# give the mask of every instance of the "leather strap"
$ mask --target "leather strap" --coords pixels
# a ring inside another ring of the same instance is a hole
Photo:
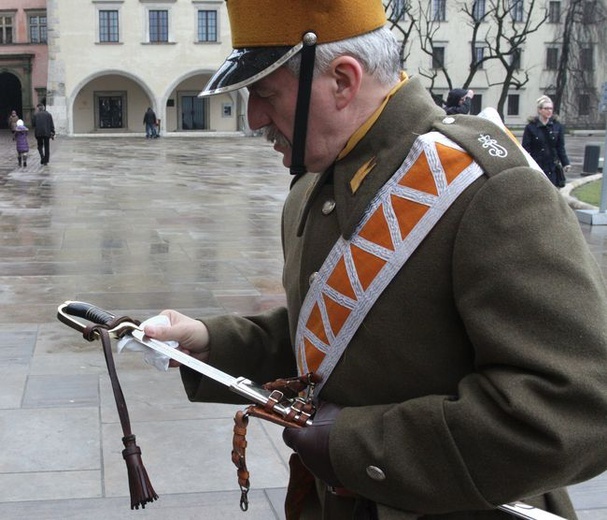
[[[108,331],[114,328],[122,322],[127,321],[138,324],[139,323],[127,317],[122,317],[103,325],[94,325],[86,327],[82,336],[88,341],[94,341],[98,336],[101,342],[119,417],[123,433],[122,441],[125,447],[122,454],[127,466],[131,503],[131,509],[145,508],[145,504],[158,499],[158,496],[153,488],[141,458],[141,450],[136,443],[136,438],[132,431],[126,402],[118,378],[113,358],[110,335]]]
[[[248,494],[250,487],[249,473],[246,462],[246,449],[247,445],[246,436],[249,417],[256,417],[279,425],[283,427],[300,428],[304,426],[316,411],[312,401],[314,387],[321,380],[313,374],[309,374],[293,378],[280,379],[264,384],[264,388],[272,392],[266,405],[250,405],[244,410],[238,411],[234,418],[233,436],[231,458],[237,469],[237,477],[241,492],[240,507],[242,511],[248,511]],[[292,413],[285,417],[273,410],[277,404],[284,404],[288,401]],[[298,396],[307,390],[305,397]]]

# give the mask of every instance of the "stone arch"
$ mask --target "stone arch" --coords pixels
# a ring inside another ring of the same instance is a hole
[[[149,86],[139,76],[123,70],[113,69],[106,69],[90,75],[78,82],[68,96],[67,116],[68,122],[68,130],[70,134],[97,132],[141,132],[143,128],[142,121],[145,110],[150,105],[158,115],[161,110],[161,105]],[[107,99],[116,103],[116,111],[120,111],[120,121],[114,118],[108,123],[100,113],[100,105]]]
[[[213,73],[209,71],[194,70],[185,73],[176,78],[170,83],[160,99],[163,115],[167,124],[166,129],[170,131],[180,131],[185,130],[181,124],[181,99],[184,94],[191,96],[197,96]],[[206,103],[208,130],[219,131],[246,131],[246,117],[242,116],[246,108],[246,99],[240,91],[210,97]],[[231,108],[231,115],[224,113]]]
[[[23,81],[15,71],[3,67],[0,71],[0,92],[2,92],[2,96],[0,96],[0,128],[8,128],[8,124],[7,120],[12,110],[16,110],[20,118],[24,118],[23,108],[24,104],[23,95]]]

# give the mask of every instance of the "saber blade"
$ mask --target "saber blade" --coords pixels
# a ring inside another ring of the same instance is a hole
[[[498,509],[509,513],[525,520],[567,520],[562,517],[522,502],[515,502],[515,503],[500,505]]]
[[[146,336],[142,330],[138,329],[133,329],[131,333],[134,339],[138,342],[177,361],[182,364],[228,387],[233,386],[239,379],[199,360],[179,350],[170,347],[162,342]]]
[[[131,333],[134,339],[138,342],[171,358],[205,376],[227,387],[232,391],[244,397],[248,400],[261,405],[267,405],[270,399],[271,392],[258,384],[244,377],[235,377],[230,375],[179,350],[170,347],[160,341],[147,337],[141,329],[133,329]],[[272,409],[284,417],[287,417],[291,412],[290,407],[274,401]],[[307,424],[311,424],[310,420]]]

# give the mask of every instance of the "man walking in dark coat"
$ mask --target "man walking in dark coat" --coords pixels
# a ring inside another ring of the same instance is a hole
[[[32,122],[35,129],[35,135],[37,142],[37,147],[41,160],[41,164],[48,164],[50,157],[50,139],[53,139],[55,135],[55,131],[53,119],[51,114],[47,112],[43,104],[39,103],[37,106],[37,111],[33,116]]]

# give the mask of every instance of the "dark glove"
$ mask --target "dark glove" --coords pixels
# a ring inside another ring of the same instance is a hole
[[[286,428],[283,432],[283,439],[284,443],[298,453],[304,465],[318,478],[330,486],[343,487],[336,475],[331,464],[329,449],[329,433],[337,416],[342,408],[334,404],[325,402],[320,405],[313,418],[313,425],[301,428]]]

